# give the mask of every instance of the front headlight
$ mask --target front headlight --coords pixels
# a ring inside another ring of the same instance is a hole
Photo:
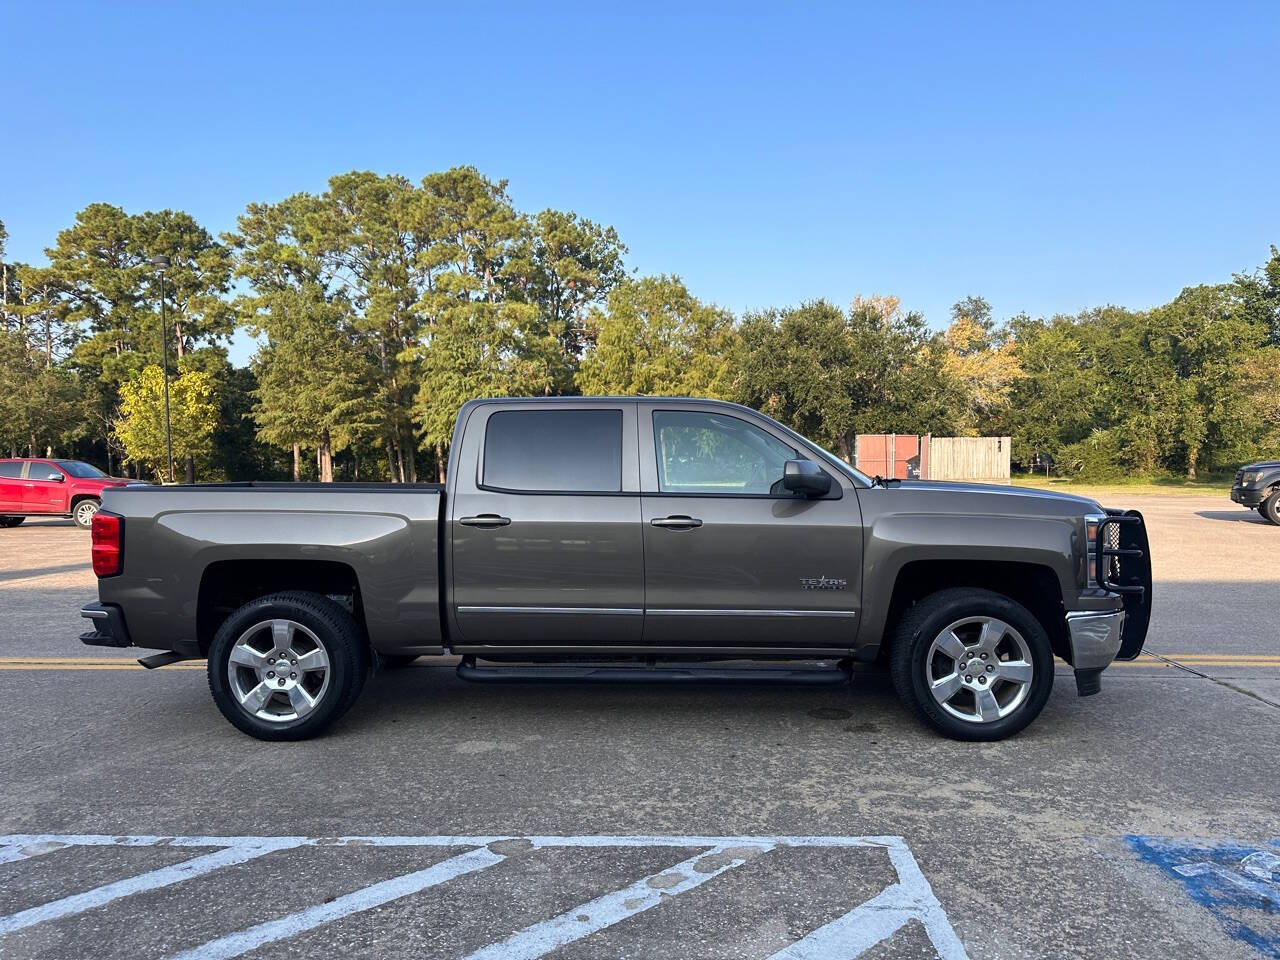
[[[1085,519],[1086,548],[1087,552],[1086,561],[1086,586],[1097,586],[1096,553],[1096,547],[1098,531],[1101,522],[1106,519],[1105,515],[1087,515]]]
[[[1242,484],[1248,486],[1260,481],[1263,475],[1261,471],[1256,471],[1252,472],[1244,472],[1241,477]]]

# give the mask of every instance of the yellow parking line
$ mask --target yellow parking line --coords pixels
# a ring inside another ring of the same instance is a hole
[[[1248,655],[1160,654],[1160,660],[1146,655],[1134,661],[1117,661],[1112,666],[1129,669],[1174,669],[1180,662],[1190,667],[1230,668],[1235,667],[1280,668],[1280,655]],[[136,671],[145,669],[132,658],[40,657],[0,657],[0,671]],[[167,666],[165,670],[206,670],[206,660],[181,661]]]
[[[1184,654],[1168,653],[1155,654],[1156,656],[1184,663],[1273,663],[1280,662],[1280,654],[1223,654],[1219,657],[1188,657]]]
[[[97,658],[0,658],[0,670],[18,671],[47,670],[141,670],[145,669],[133,659]],[[205,660],[192,660],[171,665],[166,669],[205,670]]]

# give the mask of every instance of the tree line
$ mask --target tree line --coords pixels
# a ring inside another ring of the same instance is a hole
[[[614,229],[564,211],[521,212],[501,182],[462,166],[420,180],[355,171],[331,178],[325,190],[247,206],[234,231],[215,237],[186,213],[170,210],[132,214],[108,204],[91,204],[54,238],[45,267],[6,262],[0,223],[0,453],[85,457],[116,471],[155,479],[165,474],[161,302],[168,322],[173,453],[187,479],[301,478],[412,481],[444,478],[454,416],[462,402],[481,395],[670,394],[716,397],[751,404],[850,459],[857,433],[1009,434],[1016,461],[1049,463],[1062,473],[1097,479],[1122,473],[1196,475],[1280,450],[1280,254],[1219,284],[1187,287],[1171,303],[1140,311],[1109,305],[1068,316],[996,318],[982,297],[962,298],[941,331],[892,296],[855,297],[846,308],[821,299],[737,315],[696,298],[677,276],[637,276],[626,268],[627,249]],[[245,368],[228,362],[227,346],[237,328],[254,335],[259,349]],[[152,261],[168,257],[163,275]]]

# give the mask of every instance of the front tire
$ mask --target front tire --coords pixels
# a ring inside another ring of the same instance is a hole
[[[72,517],[77,526],[86,530],[91,528],[93,518],[99,510],[101,505],[98,499],[82,499],[76,503],[72,510]]]
[[[273,594],[249,602],[232,613],[216,632],[208,653],[208,682],[216,705],[234,726],[257,739],[271,741],[296,741],[319,735],[349,709],[360,692],[368,673],[369,657],[363,633],[350,613],[329,598],[305,591]]]
[[[21,525],[25,521],[25,516],[2,516],[0,519],[0,529],[11,528]]]
[[[968,741],[991,741],[1013,736],[1031,723],[1044,707],[1053,686],[1053,656],[1049,637],[1040,622],[1022,605],[1002,595],[982,589],[950,588],[930,595],[904,612],[895,632],[890,653],[891,676],[898,694],[916,715],[935,730],[953,739]]]
[[[1280,489],[1276,489],[1258,508],[1260,514],[1266,519],[1273,524],[1280,525]]]

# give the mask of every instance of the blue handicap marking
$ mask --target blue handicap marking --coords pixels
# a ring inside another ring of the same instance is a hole
[[[1229,843],[1214,844],[1178,838],[1130,835],[1125,839],[1141,858],[1182,884],[1191,898],[1214,914],[1226,932],[1266,957],[1280,958],[1280,837],[1258,846]]]

